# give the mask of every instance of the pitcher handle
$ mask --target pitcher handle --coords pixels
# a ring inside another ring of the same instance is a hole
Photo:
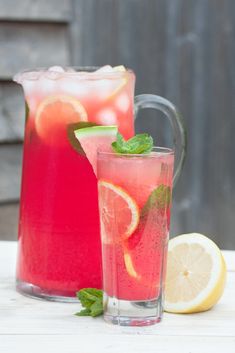
[[[168,100],[160,96],[149,94],[142,94],[135,97],[135,118],[136,118],[140,109],[147,108],[153,108],[159,110],[164,113],[167,118],[169,119],[171,126],[173,130],[174,146],[176,152],[175,173],[174,171],[173,185],[175,185],[181,173],[185,158],[186,152],[186,143],[187,141],[186,132],[182,118],[176,107]]]

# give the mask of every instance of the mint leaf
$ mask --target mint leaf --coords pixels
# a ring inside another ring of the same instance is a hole
[[[85,288],[76,293],[76,294],[82,305],[84,309],[74,315],[78,316],[90,316],[95,317],[101,315],[103,312],[103,291],[98,289],[92,288]]]
[[[103,300],[101,299],[103,298],[103,294],[102,290],[94,289],[96,288],[85,288],[76,293],[78,298],[80,301],[83,307],[88,308],[90,308],[91,305],[99,299]]]
[[[98,299],[90,308],[90,314],[92,317],[96,317],[97,316],[102,315],[103,311],[103,303],[102,299]]]
[[[171,189],[170,187],[163,184],[162,184],[152,191],[141,211],[141,216],[145,216],[149,211],[149,210],[153,208],[163,209],[168,208],[171,202]]]
[[[125,141],[122,135],[118,132],[117,135],[117,139],[116,141],[112,143],[113,150],[118,153],[122,153],[118,151],[120,151],[124,148],[125,142]]]
[[[93,288],[83,288],[85,289],[81,289],[78,293],[77,291],[77,295],[78,297],[82,295],[83,296],[87,298],[89,298],[89,300],[96,300],[98,298],[103,298],[103,291],[99,289]]]
[[[93,126],[95,126],[98,124],[91,122],[87,122],[81,121],[83,122],[80,122],[68,124],[67,129],[67,136],[72,147],[80,154],[85,156],[85,153],[82,148],[80,143],[79,142],[76,138],[74,132],[75,130]]]
[[[145,133],[141,134],[138,134],[126,141],[125,141],[123,137],[119,132],[117,135],[117,139],[116,141],[112,143],[112,147],[114,151],[114,152],[122,154],[145,154],[150,153],[153,147],[153,140],[151,136]]]

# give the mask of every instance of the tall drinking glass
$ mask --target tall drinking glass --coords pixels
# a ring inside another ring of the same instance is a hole
[[[173,176],[174,151],[164,148],[156,148],[148,155],[135,155],[98,152],[98,184],[102,247],[104,303],[104,317],[106,321],[119,325],[136,326],[150,325],[159,322],[162,316],[162,304],[164,293],[165,272],[170,221],[171,195]]]
[[[174,106],[163,98],[151,95],[139,95],[134,103],[135,74],[130,70],[126,70],[122,67],[115,70],[108,66],[101,68],[67,68],[55,67],[21,72],[15,76],[15,81],[23,86],[26,104],[26,116],[19,227],[19,237],[17,271],[17,287],[20,292],[30,296],[53,300],[70,301],[74,300],[76,291],[85,287],[101,288],[101,251],[97,194],[97,179],[89,162],[74,136],[74,130],[88,123],[103,125],[116,125],[126,139],[134,135],[134,117],[141,108],[149,107],[162,110],[169,119],[173,128],[176,149],[179,157],[178,172],[180,171],[184,157],[185,140],[183,127],[179,116]]]

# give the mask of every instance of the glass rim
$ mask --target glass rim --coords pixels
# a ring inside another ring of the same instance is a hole
[[[68,77],[75,78],[83,80],[93,80],[106,79],[104,78],[110,79],[114,79],[122,77],[127,74],[129,75],[133,75],[134,71],[128,68],[125,68],[125,71],[114,71],[104,72],[106,71],[96,72],[96,71],[104,66],[60,66],[66,71],[60,72],[53,70],[53,65],[52,68],[49,72],[50,67],[38,67],[34,69],[24,69],[14,75],[13,80],[19,83],[25,80],[32,81],[36,81],[42,77],[53,80],[53,81]],[[71,69],[76,71],[68,71]]]
[[[99,149],[97,151],[98,158],[100,156],[104,156],[123,157],[128,157],[149,158],[153,158],[166,156],[173,155],[174,157],[175,153],[174,150],[171,148],[159,146],[154,146],[151,152],[146,154],[136,154],[120,153],[103,151]]]

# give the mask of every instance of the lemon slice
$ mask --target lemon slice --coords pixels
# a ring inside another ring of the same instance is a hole
[[[40,137],[46,140],[51,141],[53,135],[58,141],[60,137],[61,138],[65,139],[67,131],[68,124],[83,121],[87,121],[88,117],[85,109],[78,99],[73,97],[65,95],[54,95],[45,98],[39,105],[36,113],[35,122],[37,132]]]
[[[126,239],[134,232],[138,225],[139,221],[139,207],[135,201],[123,188],[108,181],[102,179],[98,181],[99,199],[99,203],[101,226],[101,236],[103,242],[108,243],[118,242],[122,239]]]
[[[214,242],[202,234],[195,233],[179,235],[169,241],[169,245],[167,269],[165,288],[165,303],[164,307],[165,311],[176,313],[191,313],[205,311],[215,305],[223,293],[226,277],[226,268],[222,253]]]
[[[123,76],[120,80],[120,82],[117,87],[116,87],[108,98],[108,100],[112,99],[115,96],[124,88],[128,81],[127,75],[123,75]],[[125,73],[126,71],[125,67],[123,65],[119,65],[112,68],[112,71],[115,72]]]
[[[141,277],[136,271],[133,265],[132,258],[131,260],[131,256],[124,248],[124,261],[126,268],[127,272],[129,275],[130,276],[134,278],[139,280],[140,278],[141,280]]]
[[[126,70],[124,66],[122,65],[117,66],[113,67],[113,70],[117,72],[117,71],[120,72],[125,72]]]

